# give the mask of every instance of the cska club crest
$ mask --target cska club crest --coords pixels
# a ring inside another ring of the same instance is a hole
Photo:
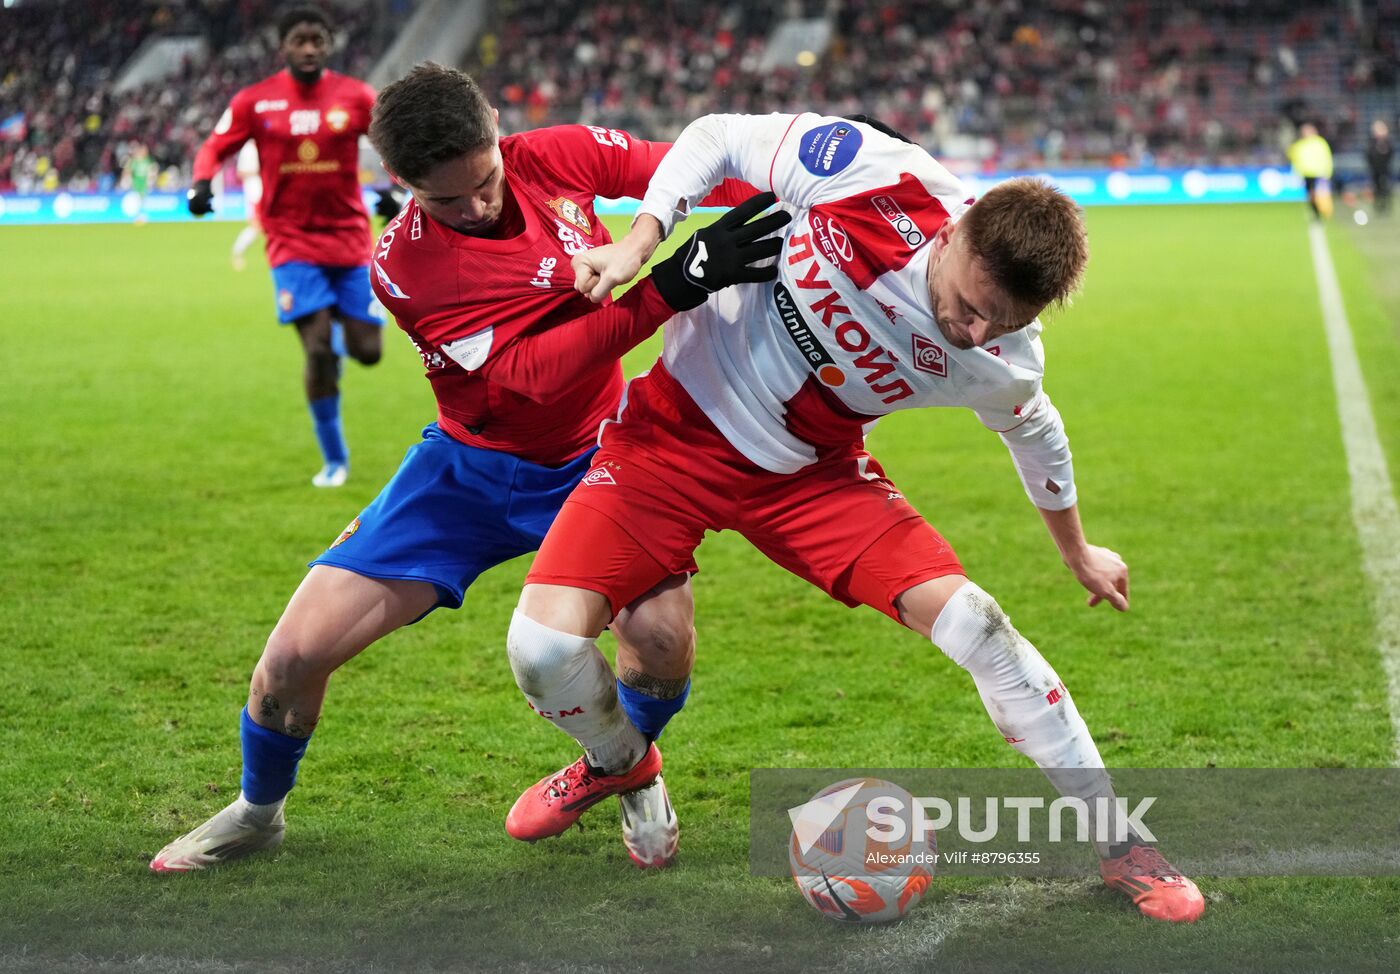
[[[349,124],[350,118],[348,111],[341,107],[337,106],[330,109],[325,116],[327,124],[333,132],[340,133],[345,131]]]
[[[553,210],[560,219],[570,224],[588,236],[592,235],[591,223],[582,208],[575,202],[565,197],[561,197],[548,201],[547,205]]]
[[[331,543],[330,548],[334,548],[342,544],[354,535],[359,529],[361,522],[360,518],[356,517],[347,526],[337,538]]]

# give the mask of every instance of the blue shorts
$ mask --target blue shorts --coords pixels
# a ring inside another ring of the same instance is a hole
[[[304,262],[290,262],[272,268],[279,320],[283,325],[332,306],[338,315],[382,325],[384,321],[383,309],[371,290],[367,266],[343,267],[325,267]]]
[[[423,429],[423,440],[409,449],[398,471],[379,494],[312,565],[330,565],[375,578],[429,581],[438,588],[439,606],[460,607],[465,591],[482,572],[512,558],[538,549],[566,498],[589,470],[594,448],[559,469],[540,466],[505,453],[473,447],[456,441],[432,424]]]

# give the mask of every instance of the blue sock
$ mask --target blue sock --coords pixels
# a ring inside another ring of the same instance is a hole
[[[314,430],[326,465],[344,464],[348,462],[348,451],[342,434],[339,410],[340,396],[336,395],[309,401],[308,405],[313,418]]]
[[[306,750],[309,739],[294,738],[256,724],[245,707],[241,713],[241,735],[243,762],[241,786],[243,793],[250,803],[262,805],[275,803],[287,795],[295,783],[298,765]]]
[[[662,700],[625,685],[618,679],[617,690],[622,707],[634,725],[650,742],[657,739],[668,722],[683,708],[690,690],[689,679],[679,695],[672,699]]]

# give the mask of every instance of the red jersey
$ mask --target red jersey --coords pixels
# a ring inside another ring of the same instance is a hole
[[[374,292],[418,348],[438,402],[440,428],[460,441],[550,466],[561,465],[592,446],[600,423],[615,412],[623,386],[618,356],[641,342],[674,313],[647,278],[616,302],[597,307],[573,289],[572,255],[612,240],[594,210],[595,196],[640,198],[669,144],[637,140],[623,132],[588,126],[560,126],[504,137],[500,141],[506,189],[520,213],[523,231],[508,239],[462,235],[429,219],[412,199],[378,239],[370,275]],[[732,204],[755,192],[748,184],[728,183],[705,202]]]
[[[375,92],[365,83],[326,69],[312,85],[299,84],[286,69],[238,92],[195,158],[193,179],[212,179],[224,160],[251,138],[257,147],[264,190],[258,213],[267,238],[268,261],[273,267],[296,260],[322,266],[359,266],[368,262],[370,246],[368,214],[362,199],[359,177],[359,137],[367,132]]]

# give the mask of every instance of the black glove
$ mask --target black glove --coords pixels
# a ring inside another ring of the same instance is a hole
[[[403,205],[402,198],[391,188],[378,191],[378,199],[375,206],[375,214],[387,220],[391,220],[398,215]]]
[[[194,183],[187,192],[187,203],[189,212],[196,217],[206,215],[213,212],[212,200],[213,194],[210,180],[199,180]]]
[[[746,221],[776,203],[777,197],[772,191],[755,195],[727,212],[710,225],[698,230],[670,256],[653,267],[651,277],[664,300],[678,312],[701,306],[710,294],[733,284],[770,281],[777,277],[777,266],[753,267],[753,263],[778,256],[783,240],[768,236],[791,221],[791,215],[784,211],[769,214],[751,223]]]

